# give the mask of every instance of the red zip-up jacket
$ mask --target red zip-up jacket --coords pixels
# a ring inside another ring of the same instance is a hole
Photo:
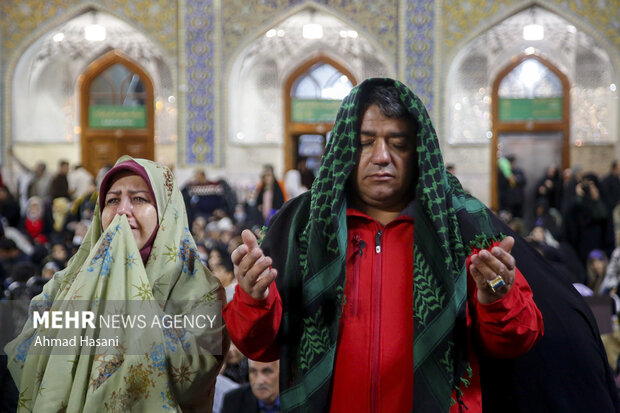
[[[410,412],[413,404],[413,218],[403,214],[383,227],[375,220],[357,210],[349,209],[347,213],[348,230],[347,273],[345,288],[345,304],[340,321],[340,328],[333,377],[331,412]],[[483,305],[477,302],[475,282],[468,274],[468,312],[467,323],[471,338],[475,335],[488,355],[499,357],[515,357],[530,349],[543,332],[542,316],[533,301],[530,287],[519,271],[515,270],[516,278],[512,288],[504,297],[494,303]],[[281,299],[274,282],[270,287],[266,300],[255,300],[237,286],[235,297],[225,308],[223,314],[231,339],[244,354],[254,360],[269,361],[279,358],[279,348],[275,339],[279,328],[282,311]],[[450,413],[458,412],[466,406],[468,413],[482,412],[478,359],[470,344],[470,362],[474,375],[469,386],[464,389],[463,406],[455,403]],[[476,314],[475,318],[469,317],[472,312]]]

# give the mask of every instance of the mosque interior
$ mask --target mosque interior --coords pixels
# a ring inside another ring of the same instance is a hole
[[[311,168],[317,168],[340,102],[353,86],[370,77],[393,77],[407,84],[425,103],[439,135],[445,162],[453,164],[464,187],[490,206],[497,201],[495,171],[498,159],[512,153],[534,183],[551,164],[566,168],[578,166],[602,175],[619,156],[620,8],[615,0],[588,2],[577,0],[528,1],[524,0],[379,0],[375,1],[297,0],[3,0],[0,6],[0,143],[3,176],[8,182],[19,172],[11,153],[29,165],[43,159],[52,171],[60,159],[82,164],[93,173],[125,153],[174,165],[180,181],[196,168],[206,169],[208,177],[226,177],[241,194],[253,189],[263,164],[273,164],[279,177],[304,157]]]

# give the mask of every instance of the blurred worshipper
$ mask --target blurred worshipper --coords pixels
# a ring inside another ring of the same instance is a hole
[[[222,409],[222,405],[224,396],[232,390],[239,388],[240,384],[234,381],[227,377],[223,373],[226,363],[224,363],[217,377],[215,387],[214,401],[213,406],[213,413],[225,413]]]
[[[194,217],[191,226],[191,231],[194,238],[197,243],[203,243],[206,241],[207,237],[206,229],[207,221],[205,217],[201,215]]]
[[[200,242],[197,242],[196,244],[198,256],[201,262],[208,268],[208,250],[205,244]]]
[[[588,255],[586,266],[587,272],[587,286],[596,294],[601,294],[601,287],[606,274],[608,263],[608,259],[604,251],[596,249],[593,249]]]
[[[235,210],[233,215],[235,223],[236,224],[238,228],[245,228],[245,223],[247,218],[247,214],[245,210],[245,207],[243,203],[239,203],[235,206]]]
[[[561,207],[562,191],[563,187],[561,173],[560,169],[555,165],[550,165],[547,169],[544,176],[537,182],[535,197],[536,201],[541,199],[545,199],[550,208],[560,211]]]
[[[7,221],[2,217],[0,220],[0,237],[4,237],[8,238],[12,240],[16,243],[18,249],[27,255],[30,256],[34,253],[34,248],[28,235],[27,235],[19,229],[15,227],[9,226]]]
[[[268,164],[263,166],[260,183],[257,187],[256,200],[256,204],[259,211],[260,211],[265,222],[268,222],[269,218],[284,204],[286,197],[281,185],[276,179],[274,173],[273,165]]]
[[[247,229],[252,229],[256,227],[262,228],[264,221],[262,214],[259,210],[255,200],[256,193],[252,193],[246,201],[241,204],[235,215],[235,219],[237,220],[237,226],[240,230]]]
[[[58,171],[51,180],[50,184],[49,195],[52,201],[57,198],[64,198],[71,199],[69,188],[68,176],[69,170],[69,162],[65,160],[60,160],[58,166]]]
[[[225,363],[226,366],[223,373],[227,377],[239,384],[243,384],[248,382],[248,360],[232,342],[226,356]]]
[[[306,191],[311,187],[315,177],[313,171],[307,168],[306,159],[302,157],[298,161],[296,169],[292,169],[286,172],[284,180],[284,188],[289,199],[297,196]]]
[[[522,218],[518,217],[510,217],[510,218],[507,222],[507,226],[512,230],[519,235],[523,237],[527,235],[527,233],[524,220]]]
[[[463,190],[456,177],[445,171],[438,139],[423,104],[404,84],[390,79],[369,79],[356,86],[343,101],[313,189],[293,199],[273,217],[260,246],[250,230],[242,233],[244,243],[231,254],[239,284],[233,299],[223,310],[230,337],[245,354],[256,361],[280,360],[282,411],[343,412],[372,410],[390,412],[584,412],[596,405],[597,412],[617,412],[620,402],[593,315],[571,284],[538,253],[478,201]]]
[[[576,196],[576,187],[582,180],[584,176],[584,172],[580,165],[575,165],[570,168],[565,169],[562,174],[562,196],[560,205],[561,209],[561,214],[563,217],[567,217],[568,208],[575,202]]]
[[[221,257],[220,263],[216,264],[211,267],[213,273],[220,281],[225,290],[226,294],[226,303],[230,302],[234,295],[237,281],[234,275],[233,268],[233,264],[229,254],[225,252]]]
[[[455,175],[456,171],[456,169],[455,165],[450,163],[451,164],[446,164],[446,171],[454,175]]]
[[[23,325],[28,317],[28,308],[26,304],[30,299],[40,293],[45,282],[42,278],[38,276],[36,266],[29,262],[20,262],[15,265],[12,275],[8,280],[7,288],[2,292],[0,288],[0,301],[12,300],[9,306],[7,302],[0,303],[0,325],[2,329],[0,333],[0,346],[2,347],[15,336],[9,333],[15,331],[17,326]],[[0,357],[0,412],[5,413],[17,412],[19,394],[7,367],[7,356],[2,353]]]
[[[93,220],[81,246],[66,268],[46,283],[41,294],[31,300],[31,310],[44,311],[53,307],[61,310],[73,307],[73,300],[83,300],[94,303],[89,309],[98,319],[103,307],[97,304],[104,301],[126,302],[136,300],[150,306],[160,318],[169,313],[184,316],[187,309],[174,311],[175,300],[206,302],[225,299],[224,291],[219,282],[198,260],[194,242],[189,231],[182,196],[170,171],[151,161],[123,156],[103,178]],[[182,337],[163,326],[150,325],[140,331],[140,340],[151,349],[142,354],[113,354],[108,346],[85,349],[83,344],[64,348],[62,356],[49,357],[49,353],[35,354],[30,349],[43,332],[29,321],[20,335],[5,347],[8,356],[8,366],[20,392],[20,410],[42,413],[70,412],[127,411],[148,412],[169,411],[211,412],[215,380],[225,356],[210,353],[205,346],[214,341],[226,355],[227,335],[223,326],[207,329],[184,325]],[[121,350],[135,329],[114,331],[120,339],[117,350]],[[44,329],[48,339],[60,336],[63,330]],[[102,334],[98,327],[94,334]]]
[[[65,229],[65,225],[67,224],[67,219],[70,212],[71,206],[71,201],[67,198],[62,197],[60,198],[55,198],[52,202],[52,208],[53,232],[60,236],[61,236]]]
[[[48,280],[52,278],[56,272],[58,272],[61,268],[53,261],[47,261],[49,262],[45,263],[41,271],[41,274],[42,278]]]
[[[0,283],[1,281],[0,289],[3,289],[8,286],[7,282],[7,278],[13,275],[15,266],[20,263],[30,261],[28,256],[18,248],[14,240],[4,237],[0,237]]]
[[[220,236],[219,238],[222,243],[227,245],[233,237],[235,233],[235,227],[230,218],[224,217],[217,222],[217,227],[220,232]]]
[[[67,248],[63,242],[54,242],[51,247],[49,256],[46,258],[45,263],[52,262],[56,265],[57,268],[61,269],[66,267],[69,257],[68,253]]]
[[[45,163],[41,161],[36,162],[32,169],[25,164],[16,156],[10,147],[7,152],[26,173],[18,178],[18,187],[20,207],[23,213],[28,199],[33,196],[37,196],[46,201],[49,199],[49,194],[51,177],[46,171],[47,168]]]
[[[3,389],[0,392],[0,412],[5,413],[12,413],[16,411],[18,402],[19,394],[11,377],[6,365],[7,363],[7,355],[0,355],[0,389]]]
[[[309,189],[302,184],[301,179],[301,175],[299,171],[295,169],[290,169],[292,170],[287,171],[284,178],[284,184],[287,195],[288,194],[289,198],[293,198],[299,195],[308,190]]]
[[[37,267],[29,261],[22,261],[15,264],[12,269],[11,274],[5,281],[6,288],[4,294],[5,298],[12,300],[21,299],[29,300],[41,292],[37,285],[37,280],[30,280],[39,275],[37,271]]]
[[[13,196],[7,187],[3,186],[0,186],[0,216],[4,217],[7,221],[7,224],[12,227],[17,227],[20,221],[21,215],[19,203]]]
[[[94,180],[91,180],[87,191],[73,201],[67,218],[68,222],[84,220],[91,220],[98,195],[98,191]]]
[[[540,226],[550,231],[555,239],[562,239],[562,218],[559,214],[559,211],[555,209],[550,209],[548,198],[539,198],[536,202],[533,219],[533,221],[529,227]]]
[[[249,413],[275,413],[280,412],[279,387],[279,361],[263,362],[248,360],[249,366],[249,383],[227,393],[224,397],[222,408],[222,412]]]
[[[601,197],[607,208],[610,214],[612,213],[620,201],[620,163],[617,159],[611,163],[609,173],[600,182]]]
[[[235,230],[235,226],[232,220],[223,209],[216,209],[211,216],[207,225],[207,231],[208,237],[218,241],[223,244],[227,244],[233,236]]]
[[[568,243],[559,241],[555,239],[549,230],[541,226],[535,226],[526,238],[529,243],[533,247],[552,264],[559,274],[563,274],[571,283],[585,285],[587,281],[586,269],[579,259],[576,253]]]
[[[238,235],[234,237],[229,241],[227,250],[229,255],[239,246],[243,244],[242,236]]]
[[[41,198],[34,196],[28,200],[25,216],[22,221],[21,228],[29,236],[33,243],[38,244],[45,244],[49,241],[49,237],[53,229],[53,220],[50,212]]]
[[[620,291],[619,289],[620,285],[620,247],[616,247],[613,251],[610,258],[608,263],[604,280],[601,284],[600,289],[601,294],[618,294]]]
[[[66,219],[66,228],[69,233],[72,234],[71,243],[75,248],[80,246],[89,227],[91,225],[95,206],[97,202],[98,192],[91,183],[91,191],[74,201]]]
[[[233,214],[236,203],[236,196],[234,192],[227,182],[223,179],[216,181],[208,180],[204,170],[199,169],[195,170],[192,178],[186,185],[182,191],[188,214],[189,222],[193,222],[196,216],[203,216],[208,220],[216,209],[223,209],[229,215]]]
[[[303,157],[299,157],[297,164],[297,169],[300,173],[301,177],[301,183],[305,188],[310,189],[315,179],[315,175],[312,169],[308,168],[307,163],[307,158]]]
[[[217,240],[211,247],[208,251],[208,267],[212,272],[215,267],[224,263],[225,256],[228,255],[226,247]]]
[[[564,231],[566,239],[574,248],[584,265],[591,250],[596,249],[607,251],[613,250],[613,243],[612,234],[608,227],[609,223],[609,216],[605,205],[601,199],[598,184],[598,178],[593,174],[585,174],[581,180],[574,187],[575,196],[570,204],[566,206],[566,213],[563,218],[564,224]]]
[[[81,164],[76,164],[73,168],[68,174],[67,178],[69,187],[69,191],[72,200],[74,200],[82,197],[85,195],[90,193],[94,184],[94,178],[91,173],[86,170]]]
[[[525,190],[526,180],[524,172],[516,165],[516,157],[513,155],[509,155],[498,160],[498,181],[499,203],[499,208],[511,212],[513,216],[523,218],[525,214],[523,210],[525,199]]]
[[[95,184],[96,188],[100,188],[101,183],[103,179],[107,173],[112,167],[112,165],[108,164],[104,164],[99,170],[95,178]]]

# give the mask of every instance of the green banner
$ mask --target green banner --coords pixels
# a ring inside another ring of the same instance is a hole
[[[125,129],[146,128],[146,106],[140,106],[106,105],[91,105],[89,108],[89,127],[103,129],[116,129],[121,128]]]
[[[553,120],[562,120],[563,116],[563,102],[562,97],[552,97],[548,98],[523,99],[511,98],[499,98],[499,120],[504,121],[540,120],[546,121]]]
[[[293,122],[309,123],[324,122],[328,123],[335,122],[337,113],[342,101],[338,100],[310,99],[293,99],[291,102],[291,118]]]

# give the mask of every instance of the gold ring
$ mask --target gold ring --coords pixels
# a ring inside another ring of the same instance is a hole
[[[497,274],[495,278],[491,280],[487,280],[487,282],[489,286],[493,293],[496,293],[498,289],[506,285],[504,280],[501,275]]]

